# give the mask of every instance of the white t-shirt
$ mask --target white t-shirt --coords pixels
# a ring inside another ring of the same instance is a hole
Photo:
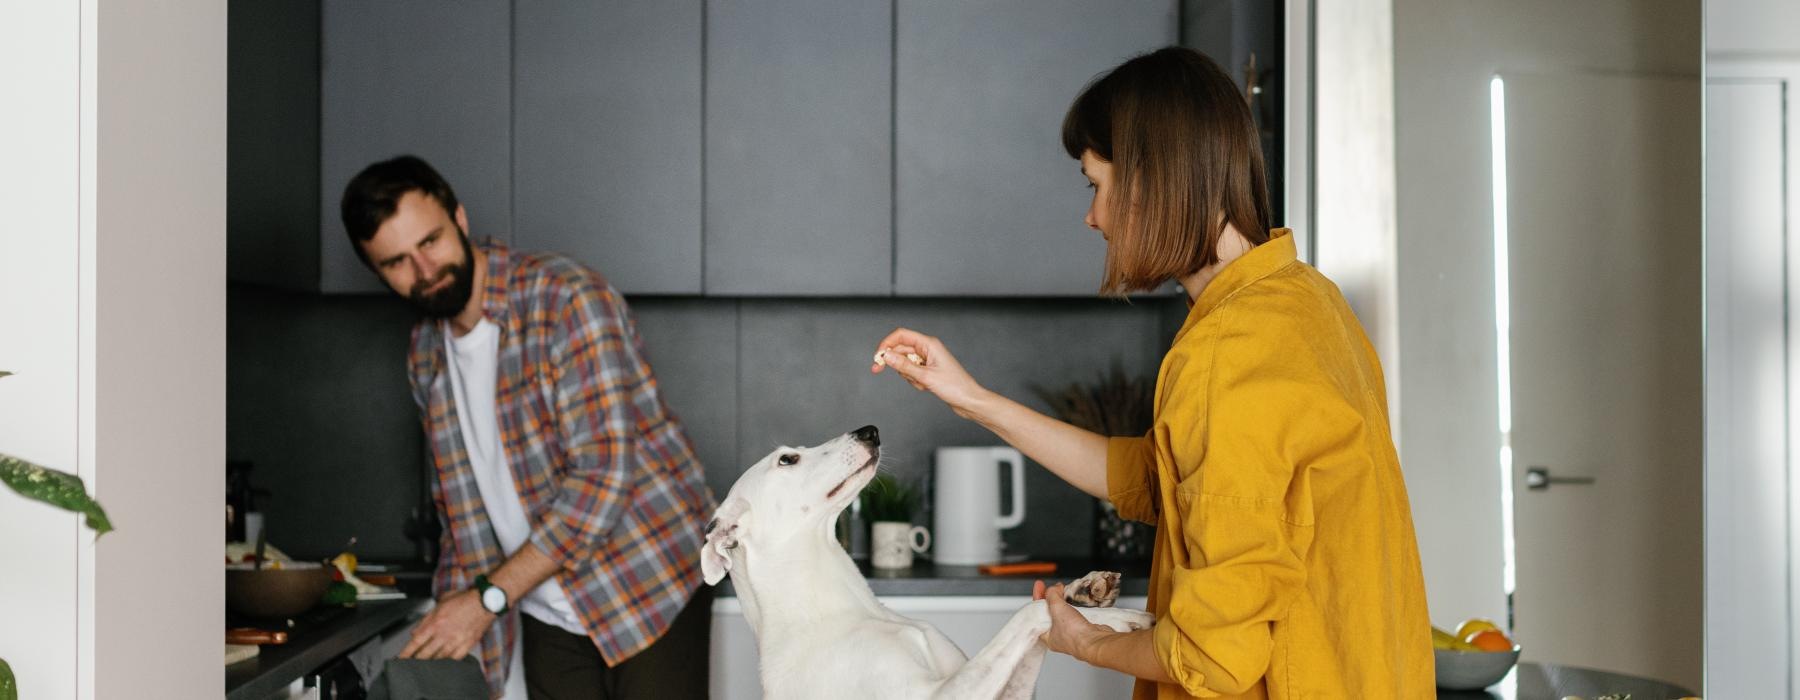
[[[461,434],[484,507],[504,553],[509,557],[529,540],[531,524],[520,499],[502,446],[497,417],[496,396],[499,329],[483,317],[470,333],[458,339],[446,321],[442,330],[447,340],[448,365]],[[512,603],[520,612],[573,633],[587,636],[588,632],[581,623],[561,585],[552,577]]]

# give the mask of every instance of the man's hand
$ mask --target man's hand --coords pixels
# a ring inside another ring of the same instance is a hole
[[[1033,600],[1045,600],[1051,621],[1051,629],[1041,637],[1050,650],[1063,653],[1090,664],[1095,664],[1094,649],[1106,638],[1117,633],[1107,627],[1090,622],[1065,601],[1064,584],[1059,583],[1046,589],[1045,584],[1040,580],[1034,583]]]
[[[467,655],[475,646],[496,617],[481,605],[478,595],[474,590],[466,590],[446,597],[413,629],[411,639],[399,654],[399,658],[441,659],[459,659]]]

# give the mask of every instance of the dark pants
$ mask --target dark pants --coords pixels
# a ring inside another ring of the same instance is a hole
[[[623,700],[641,698],[708,699],[712,587],[702,585],[662,637],[644,650],[616,666],[607,668],[592,640],[522,614],[522,661],[530,700]]]

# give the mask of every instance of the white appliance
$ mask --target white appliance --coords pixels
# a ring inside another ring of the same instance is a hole
[[[938,564],[977,565],[1001,561],[1001,531],[1022,524],[1025,515],[1024,458],[1019,451],[1009,447],[941,447],[936,450],[933,493],[933,561]],[[1011,485],[1009,513],[1001,515],[999,467],[1007,467]]]

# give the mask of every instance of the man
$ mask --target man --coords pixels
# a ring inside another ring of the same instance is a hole
[[[413,302],[425,316],[413,328],[408,370],[436,473],[431,490],[445,528],[433,588],[439,603],[415,630],[401,657],[455,659],[477,648],[492,694],[501,694],[517,657],[531,698],[706,697],[711,590],[702,586],[696,557],[712,502],[690,442],[662,402],[624,300],[599,274],[563,256],[518,252],[492,241],[471,245],[465,212],[447,182],[422,159],[404,156],[370,165],[348,184],[340,206],[344,225],[361,257],[393,290]]]

